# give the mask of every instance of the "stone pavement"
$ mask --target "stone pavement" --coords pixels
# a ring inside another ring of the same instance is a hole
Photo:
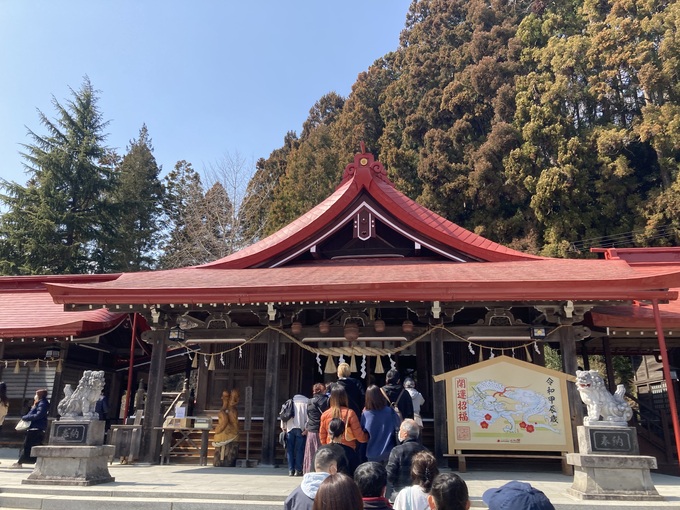
[[[116,482],[86,487],[76,487],[21,484],[33,470],[28,465],[21,470],[8,467],[17,459],[17,449],[0,449],[0,509],[74,510],[103,510],[129,508],[154,510],[281,509],[283,500],[300,482],[300,478],[287,476],[286,468],[216,468],[211,466],[183,465],[121,465],[116,461],[108,468]],[[497,487],[508,481],[515,479],[526,481],[546,493],[557,510],[574,510],[618,508],[629,509],[649,508],[660,509],[680,509],[680,478],[657,474],[652,475],[656,488],[666,500],[650,502],[626,501],[578,501],[567,495],[566,489],[571,486],[572,478],[558,471],[548,472],[513,471],[509,472],[478,470],[462,474],[469,487],[473,508],[486,508],[480,497],[487,488]]]

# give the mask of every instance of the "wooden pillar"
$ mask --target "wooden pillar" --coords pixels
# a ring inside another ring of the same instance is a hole
[[[434,382],[433,391],[434,445],[434,453],[438,463],[442,466],[448,466],[448,462],[443,455],[448,452],[448,446],[447,413],[446,392],[445,381]],[[436,376],[444,373],[443,331],[440,329],[433,331],[430,335],[432,376]]]
[[[610,344],[610,338],[605,336],[602,340],[603,344],[603,351],[606,370],[606,374],[608,387],[610,392],[615,392],[616,388],[615,377],[613,365]]]
[[[276,442],[278,438],[279,427],[277,425],[277,417],[280,406],[280,402],[278,402],[278,396],[280,345],[280,338],[278,333],[271,330],[268,331],[266,367],[264,398],[263,428],[261,465],[266,466],[274,466],[275,462]]]
[[[152,350],[144,417],[142,424],[142,445],[140,458],[145,462],[154,464],[160,461],[160,447],[161,431],[156,429],[162,426],[161,404],[167,352],[167,339],[169,334],[168,330],[161,329],[145,332],[143,338],[151,342]]]
[[[122,376],[119,372],[115,371],[112,373],[110,385],[103,390],[107,396],[109,404],[108,420],[114,424],[118,423],[118,418],[120,411],[120,402],[122,394],[121,386],[122,380]]]
[[[562,326],[557,332],[559,336],[560,348],[562,355],[563,372],[570,375],[574,376],[578,368],[577,364],[576,343],[574,331],[574,327],[570,325],[568,326]],[[577,439],[576,427],[583,424],[583,405],[578,392],[574,384],[568,383],[567,389],[572,429],[574,441]]]
[[[208,407],[208,386],[209,372],[208,367],[206,367],[202,356],[195,352],[194,356],[198,356],[197,369],[198,370],[196,382],[194,414],[199,414],[205,411]]]
[[[583,369],[587,371],[588,370],[590,370],[589,356],[588,353],[587,344],[587,340],[584,340],[580,342],[581,350],[581,354],[583,361]]]
[[[62,389],[64,385],[63,380],[63,370],[66,365],[66,361],[68,357],[69,342],[63,342],[59,344],[60,350],[59,354],[62,365],[62,372],[56,372],[52,390],[50,405],[49,416],[55,417],[59,414],[57,408],[59,403],[63,397],[62,393]]]

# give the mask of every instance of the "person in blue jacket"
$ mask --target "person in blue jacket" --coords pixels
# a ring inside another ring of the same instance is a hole
[[[387,399],[379,387],[372,384],[366,391],[365,406],[361,416],[361,426],[369,435],[366,451],[367,461],[375,461],[385,465],[389,458],[391,451],[396,445],[395,431],[399,430],[400,420],[397,414],[389,404]]]
[[[32,422],[26,433],[18,461],[11,466],[14,468],[21,468],[24,463],[36,463],[36,458],[31,455],[31,449],[35,446],[41,445],[44,439],[48,423],[49,402],[47,399],[48,389],[40,389],[35,392],[34,403],[29,412],[20,419]]]

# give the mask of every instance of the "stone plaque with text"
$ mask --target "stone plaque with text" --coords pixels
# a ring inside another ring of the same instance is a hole
[[[87,435],[89,423],[87,421],[82,423],[66,423],[62,424],[58,423],[54,424],[50,444],[60,444],[83,445],[87,444]]]
[[[597,429],[589,429],[591,447],[593,453],[618,453],[635,454],[635,440],[630,436],[635,433],[634,429],[627,428]]]

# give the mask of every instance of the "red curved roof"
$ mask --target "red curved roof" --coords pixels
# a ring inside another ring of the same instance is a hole
[[[93,285],[71,284],[49,284],[48,288],[56,302],[77,304],[236,303],[255,303],[273,301],[389,300],[492,301],[517,300],[597,300],[676,299],[678,294],[664,291],[670,285],[680,287],[680,271],[641,274],[622,261],[556,259],[487,263],[456,263],[415,259],[347,259],[315,262],[274,268],[244,269],[190,268],[150,272],[126,273],[116,280]]]
[[[365,192],[389,213],[406,226],[433,240],[478,260],[496,262],[518,260],[540,260],[545,258],[535,256],[510,249],[463,228],[418,204],[396,189],[386,176],[383,166],[368,152],[355,155],[354,162],[346,167],[342,181],[333,194],[308,212],[270,236],[240,251],[218,260],[198,267],[203,268],[244,268],[262,266],[279,254],[287,251],[319,235],[355,201]]]
[[[626,261],[638,274],[654,274],[664,271],[669,272],[680,271],[680,247],[651,247],[649,248],[594,248],[590,250],[595,253],[603,253],[605,259],[613,261]],[[605,327],[637,328],[644,329],[656,328],[652,306],[644,303],[636,303],[631,305],[618,307],[597,307],[590,312],[592,324],[596,326]],[[659,313],[664,328],[680,328],[680,301],[676,300],[659,304]],[[670,290],[676,292],[680,291],[677,286],[672,285]]]
[[[56,304],[46,289],[46,282],[68,284],[91,283],[109,281],[120,275],[109,275],[30,276],[22,277],[0,277],[0,338],[63,338],[89,336],[107,331],[117,325],[125,318],[127,314],[111,313],[105,309],[76,312],[65,312],[62,305]]]
[[[124,273],[119,278],[95,283],[49,281],[48,288],[56,303],[83,305],[168,304],[252,303],[298,301],[454,301],[460,302],[543,301],[565,300],[594,301],[675,300],[679,293],[668,288],[680,288],[680,267],[669,266],[637,267],[620,258],[577,260],[537,257],[512,250],[468,231],[419,205],[395,189],[382,166],[369,154],[363,153],[356,156],[353,164],[347,166],[341,183],[332,195],[307,213],[266,239],[220,260],[199,266],[165,271]],[[369,198],[392,217],[400,226],[478,262],[469,262],[411,257],[299,260],[285,258],[315,242],[336,222],[346,216],[348,209],[362,198]],[[286,265],[277,266],[277,261],[290,260]]]

